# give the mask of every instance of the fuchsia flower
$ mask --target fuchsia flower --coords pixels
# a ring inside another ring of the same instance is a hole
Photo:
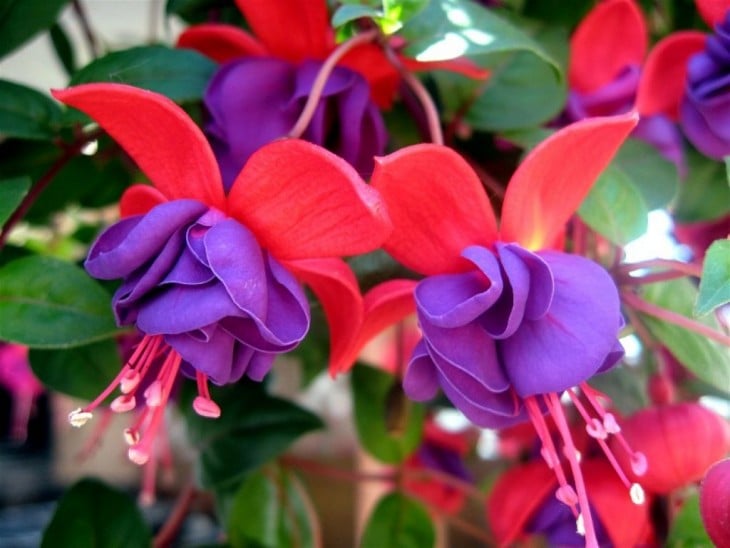
[[[135,185],[128,189],[120,202],[123,219],[106,230],[92,246],[85,267],[95,278],[124,279],[112,302],[119,325],[133,324],[146,335],[116,379],[92,404],[71,414],[71,423],[80,426],[91,417],[91,411],[119,385],[122,393],[111,405],[117,412],[134,408],[139,386],[155,359],[164,356],[164,362],[144,394],[146,408],[138,427],[127,432],[130,459],[138,463],[146,462],[177,372],[197,379],[199,394],[192,405],[202,416],[217,417],[221,411],[209,396],[207,381],[225,385],[246,376],[259,381],[268,372],[276,355],[296,347],[309,328],[309,307],[300,282],[307,283],[322,301],[331,329],[331,371],[338,372],[345,347],[362,320],[362,302],[354,275],[339,256],[360,253],[377,248],[392,228],[377,193],[363,182],[349,164],[323,149],[301,140],[279,140],[254,154],[225,194],[213,153],[199,129],[176,104],[157,94],[118,84],[88,84],[53,93],[57,99],[90,115],[125,149],[155,186]]]
[[[730,548],[730,459],[725,459],[714,464],[707,473],[701,485],[700,494],[700,509],[705,529],[717,548]]]
[[[666,494],[700,480],[712,464],[727,455],[730,450],[730,426],[725,419],[700,404],[692,402],[685,402],[676,404],[662,405],[641,410],[623,421],[622,428],[625,439],[634,449],[642,452],[647,458],[648,466],[641,478],[642,487],[659,494]],[[618,453],[620,463],[624,459],[622,454]]]
[[[410,269],[425,275],[414,293],[423,338],[413,354],[404,379],[405,392],[415,400],[430,400],[440,387],[455,406],[478,426],[497,428],[530,419],[543,443],[542,454],[558,478],[557,497],[572,509],[575,517],[584,516],[587,543],[595,546],[595,537],[578,459],[559,398],[563,392],[570,396],[586,421],[588,430],[610,454],[604,438],[621,431],[613,416],[604,410],[595,393],[584,381],[614,365],[623,353],[617,339],[622,320],[617,289],[605,270],[590,260],[551,249],[561,238],[564,226],[638,120],[634,113],[619,116],[588,119],[562,129],[533,150],[511,178],[504,200],[500,228],[477,175],[457,153],[445,147],[426,144],[407,147],[377,161],[371,184],[383,194],[395,229],[383,248]],[[565,448],[559,452],[549,436],[545,412],[554,420]],[[568,484],[561,462],[561,452],[570,464],[575,488]],[[642,456],[632,452],[633,465],[639,472],[646,465]],[[572,389],[579,386],[589,408]]]
[[[569,122],[593,116],[604,116],[625,113],[633,108],[640,81],[643,77],[642,66],[648,50],[648,33],[643,13],[633,0],[607,0],[597,4],[578,25],[570,40],[570,61],[568,75],[570,89],[564,117]],[[634,130],[633,136],[652,144],[660,153],[679,167],[683,165],[683,155],[680,134],[672,121],[665,115],[656,113],[652,116],[644,116]]]
[[[22,345],[0,342],[0,385],[7,389],[12,398],[11,435],[15,440],[24,441],[27,436],[28,424],[35,400],[43,393],[44,388],[32,372],[28,358],[28,348]]]

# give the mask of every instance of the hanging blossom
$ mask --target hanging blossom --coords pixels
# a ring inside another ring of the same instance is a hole
[[[124,148],[154,185],[134,185],[126,191],[120,203],[122,219],[104,231],[91,248],[85,265],[90,274],[100,279],[123,279],[113,298],[113,308],[119,325],[135,325],[145,336],[119,374],[94,402],[70,414],[69,421],[77,427],[86,423],[97,406],[119,386],[121,393],[110,406],[119,413],[135,408],[137,396],[143,395],[146,407],[133,427],[126,431],[130,460],[143,465],[150,457],[152,444],[161,423],[165,406],[178,373],[197,380],[198,393],[192,405],[199,415],[217,418],[221,411],[209,395],[208,380],[220,385],[234,382],[244,376],[260,381],[270,369],[277,354],[293,349],[305,336],[310,323],[309,306],[300,282],[308,284],[320,299],[331,326],[331,371],[339,370],[345,341],[360,328],[362,304],[355,276],[339,256],[360,253],[377,248],[392,228],[376,191],[368,187],[347,163],[323,149],[301,140],[281,140],[264,147],[251,157],[226,194],[213,153],[200,130],[176,104],[157,94],[120,84],[90,84],[53,92],[57,99],[88,114]],[[157,360],[162,363],[142,395],[139,388]]]
[[[27,436],[29,422],[35,401],[43,393],[44,388],[32,372],[28,358],[29,349],[22,345],[0,342],[0,385],[6,388],[12,397],[12,410],[10,428],[12,438],[18,441],[24,441]]]
[[[455,151],[438,145],[423,144],[407,147],[377,161],[371,184],[382,193],[395,229],[383,248],[410,269],[426,276],[415,288],[414,296],[423,337],[413,353],[404,378],[405,392],[416,401],[433,398],[440,387],[453,404],[477,425],[495,429],[526,420],[531,421],[542,442],[542,456],[557,478],[556,497],[570,508],[577,521],[583,524],[588,546],[598,545],[578,458],[560,400],[562,394],[570,398],[585,421],[588,433],[596,439],[615,466],[616,473],[639,502],[643,497],[639,484],[631,485],[605,441],[611,434],[623,441],[616,418],[604,409],[599,394],[586,383],[589,378],[612,367],[623,354],[617,338],[622,322],[618,292],[607,271],[593,261],[553,249],[563,237],[564,226],[638,120],[635,114],[584,120],[562,129],[533,150],[513,176],[506,190],[500,228],[477,175]],[[631,455],[631,465],[638,474],[646,468],[645,458],[623,443],[622,449]],[[559,450],[549,434],[545,413],[555,422],[563,448]],[[561,460],[568,460],[574,483],[570,485]]]
[[[648,32],[643,13],[633,0],[607,0],[596,5],[579,24],[570,39],[570,59],[568,72],[569,90],[566,108],[560,120],[568,123],[594,116],[605,116],[625,113],[633,109],[648,47]],[[674,163],[681,171],[685,170],[681,135],[673,121],[666,115],[659,113],[642,117],[631,135],[652,145],[666,158]]]
[[[725,459],[717,462],[708,470],[702,482],[700,490],[700,511],[705,529],[717,548],[730,548],[730,459]]]

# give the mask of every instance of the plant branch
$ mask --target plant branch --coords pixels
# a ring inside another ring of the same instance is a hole
[[[327,58],[320,68],[315,79],[304,107],[294,126],[290,131],[288,137],[297,138],[301,137],[306,130],[313,117],[320,100],[328,79],[338,62],[350,51],[356,46],[370,42],[374,40],[378,37],[378,30],[374,29],[357,35],[339,45]]]
[[[80,0],[72,0],[72,8],[74,11],[78,20],[87,43],[91,54],[93,58],[97,58],[99,55],[99,45],[95,35],[91,28],[85,9]]]
[[[702,271],[701,265],[674,260],[664,259],[653,259],[632,263],[625,263],[618,268],[618,272],[623,275],[627,275],[631,272],[643,269],[660,268],[683,273],[688,276],[701,277]]]

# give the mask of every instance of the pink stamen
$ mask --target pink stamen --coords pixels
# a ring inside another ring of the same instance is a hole
[[[207,376],[203,373],[199,371],[196,371],[196,379],[199,395],[193,400],[193,408],[198,415],[208,418],[216,418],[220,417],[221,413],[220,407],[212,400],[207,383]]]
[[[127,394],[131,392],[137,388],[141,379],[139,372],[132,370],[128,370],[121,380],[120,383],[120,389],[123,394]]]
[[[152,382],[145,391],[144,394],[146,405],[150,407],[159,407],[162,403],[162,384],[159,379]]]
[[[129,411],[136,407],[136,398],[132,395],[123,395],[116,398],[111,402],[110,406],[111,410],[117,413],[121,413]]]

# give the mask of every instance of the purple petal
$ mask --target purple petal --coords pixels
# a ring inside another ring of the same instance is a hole
[[[165,335],[165,340],[171,347],[177,351],[184,360],[192,365],[195,370],[204,373],[216,384],[224,384],[230,382],[232,370],[231,366],[233,355],[234,339],[226,332],[213,326],[207,326],[209,328],[195,332],[170,335]]]
[[[523,321],[530,288],[530,272],[528,267],[518,254],[506,246],[500,246],[498,251],[503,273],[504,287],[499,299],[481,318],[481,323],[485,330],[494,338],[501,339],[511,336]]]
[[[429,400],[435,397],[438,391],[439,383],[436,369],[429,355],[424,341],[420,340],[414,350],[403,380],[403,387],[405,392],[408,397],[416,401],[424,401]]]
[[[529,273],[529,297],[526,302],[524,315],[527,319],[536,320],[544,316],[547,312],[551,304],[554,293],[554,282],[552,273],[549,267],[541,257],[515,244],[506,244],[498,243],[497,248],[502,259],[505,253],[509,252],[518,256],[528,269]]]

